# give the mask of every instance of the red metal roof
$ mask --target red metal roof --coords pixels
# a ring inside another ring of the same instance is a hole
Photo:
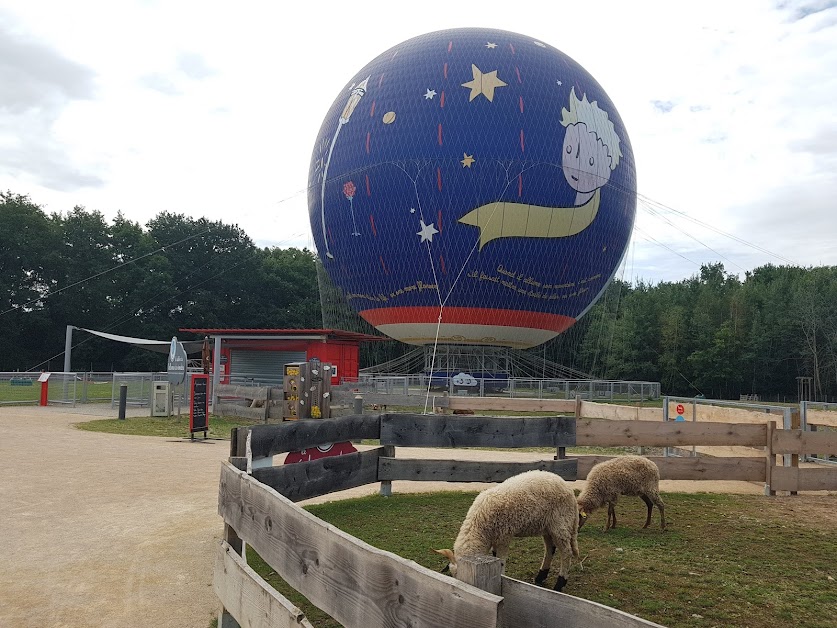
[[[339,340],[349,340],[359,342],[390,340],[386,337],[333,329],[243,329],[233,328],[229,329],[213,328],[180,328],[179,331],[197,334],[219,336],[251,335],[274,336],[289,336],[324,335]]]

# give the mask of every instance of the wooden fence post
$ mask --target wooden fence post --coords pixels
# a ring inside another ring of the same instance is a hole
[[[250,433],[246,428],[233,428],[231,432],[230,453],[229,462],[240,470],[247,471],[247,439],[244,432]],[[224,528],[223,539],[231,546],[232,550],[243,557],[245,556],[244,543],[231,526],[225,523]],[[222,605],[218,615],[218,628],[241,628],[238,622]]]
[[[796,430],[801,429],[801,417],[800,410],[797,408],[791,411],[791,423],[790,428]],[[791,454],[791,467],[798,468],[799,466],[799,454]],[[797,495],[799,491],[790,491],[790,495]]]
[[[772,472],[776,464],[775,459],[775,455],[773,452],[773,435],[776,428],[776,420],[766,422],[766,440],[765,453],[766,459],[765,482],[764,494],[776,496],[776,491],[771,489],[772,479]]]
[[[387,497],[392,495],[392,484],[391,480],[381,480],[380,495]],[[383,447],[384,451],[382,455],[384,457],[391,458],[395,458],[395,446],[391,445],[384,445]]]
[[[498,558],[486,555],[460,557],[457,562],[457,579],[490,593],[501,596],[501,589],[502,561]]]

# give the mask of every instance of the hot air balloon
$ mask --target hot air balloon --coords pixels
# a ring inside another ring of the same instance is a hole
[[[460,28],[429,33],[393,46],[361,69],[340,90],[323,122],[314,147],[309,175],[309,214],[316,247],[327,275],[361,317],[387,336],[414,345],[471,345],[524,348],[540,345],[573,325],[598,300],[620,265],[632,232],[636,206],[635,164],[627,133],[613,103],[596,80],[575,61],[546,42],[512,32],[481,28]]]

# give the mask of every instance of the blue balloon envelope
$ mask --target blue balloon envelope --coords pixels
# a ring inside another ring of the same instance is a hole
[[[309,175],[309,213],[316,246],[328,275],[362,317],[387,336],[412,344],[453,343],[519,347],[534,347],[567,329],[592,306],[611,280],[624,255],[633,229],[636,205],[635,164],[627,133],[613,104],[598,83],[580,65],[554,47],[524,35],[495,29],[464,28],[440,31],[413,38],[386,51],[358,72],[338,95],[323,122],[314,150]]]

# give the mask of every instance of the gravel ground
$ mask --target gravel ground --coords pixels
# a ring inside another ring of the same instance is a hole
[[[7,542],[0,578],[0,627],[105,627],[160,626],[207,628],[219,605],[211,585],[214,558],[224,525],[217,513],[219,470],[228,453],[228,441],[206,441],[106,434],[77,430],[72,424],[104,417],[116,418],[116,409],[106,404],[80,407],[0,407],[0,525]],[[397,455],[409,458],[436,458],[528,460],[544,459],[548,454],[470,450],[431,450],[398,448]],[[701,491],[762,494],[762,485],[748,482],[719,482],[662,481],[662,491]],[[480,484],[393,482],[393,491],[477,490],[489,486]],[[306,504],[375,493],[379,485],[371,485],[316,498]],[[128,410],[128,415],[146,415],[149,410]]]

